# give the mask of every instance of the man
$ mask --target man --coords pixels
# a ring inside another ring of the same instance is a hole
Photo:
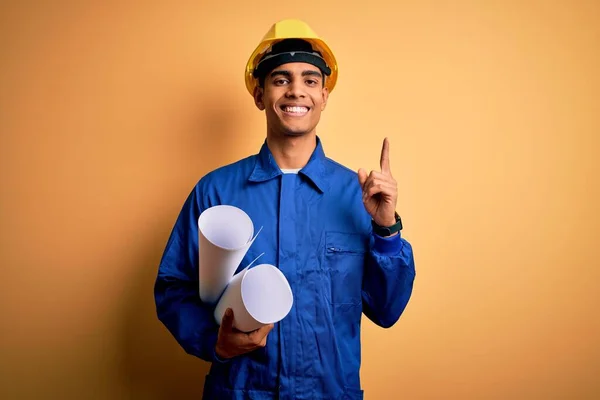
[[[266,139],[259,153],[211,172],[196,184],[181,210],[161,261],[155,288],[157,315],[187,352],[212,363],[204,388],[204,399],[363,399],[359,376],[361,358],[360,327],[362,313],[379,326],[390,327],[399,319],[411,296],[415,272],[411,245],[400,235],[401,221],[396,211],[397,185],[391,174],[388,141],[384,140],[380,160],[381,170],[368,173],[361,169],[358,174],[327,158],[315,129],[337,79],[337,64],[330,49],[302,21],[286,20],[278,23],[269,31],[248,62],[246,83],[258,109],[265,112],[267,129]],[[206,208],[226,203],[243,209],[262,230],[240,265],[240,269],[263,252],[261,262],[277,266],[287,278],[293,291],[294,303],[290,313],[282,320],[249,333],[238,332],[232,326],[235,316],[228,311],[219,325],[213,319],[214,305],[202,303],[198,294],[198,217]]]

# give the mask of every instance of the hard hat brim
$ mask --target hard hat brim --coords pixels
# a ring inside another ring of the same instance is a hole
[[[338,67],[336,59],[333,53],[327,44],[322,39],[311,37],[296,37],[310,42],[314,49],[320,52],[331,70],[331,74],[325,80],[325,86],[329,92],[332,92],[337,82],[338,72]],[[259,45],[257,46],[248,60],[245,73],[245,81],[246,87],[250,95],[254,96],[254,91],[259,82],[257,80],[253,75],[254,70],[262,54],[266,52],[272,45],[287,38],[277,38],[275,39],[263,39]]]

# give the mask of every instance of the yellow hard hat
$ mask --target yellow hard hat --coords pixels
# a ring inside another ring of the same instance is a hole
[[[327,65],[331,70],[331,74],[325,79],[325,85],[328,89],[330,93],[335,86],[338,74],[338,66],[335,58],[331,50],[324,40],[319,37],[305,22],[297,19],[286,19],[275,23],[264,36],[248,60],[245,73],[245,81],[247,89],[251,95],[254,95],[254,90],[258,83],[257,78],[254,77],[253,73],[262,56],[270,49],[272,45],[285,39],[302,39],[310,43],[315,51],[320,52]]]

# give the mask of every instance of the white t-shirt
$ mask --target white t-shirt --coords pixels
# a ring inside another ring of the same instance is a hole
[[[292,173],[297,174],[301,169],[302,168],[299,168],[295,169],[281,169],[281,171],[285,174]]]

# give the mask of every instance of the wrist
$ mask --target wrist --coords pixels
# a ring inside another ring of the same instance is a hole
[[[227,358],[225,358],[223,354],[219,352],[219,351],[216,345],[213,349],[213,362],[221,364],[224,364],[228,362],[230,360]]]
[[[221,346],[216,345],[214,351],[217,358],[223,361],[227,360],[231,358],[230,355],[225,352],[224,353],[220,347]]]
[[[386,219],[381,221],[381,223],[375,222],[378,225],[384,227],[389,227],[395,224],[396,222],[395,216],[390,219],[391,218],[386,218]]]
[[[373,232],[378,235],[382,237],[388,237],[399,233],[403,229],[401,218],[396,211],[393,221],[386,221],[384,225],[380,224],[373,219],[372,220],[372,224]]]

